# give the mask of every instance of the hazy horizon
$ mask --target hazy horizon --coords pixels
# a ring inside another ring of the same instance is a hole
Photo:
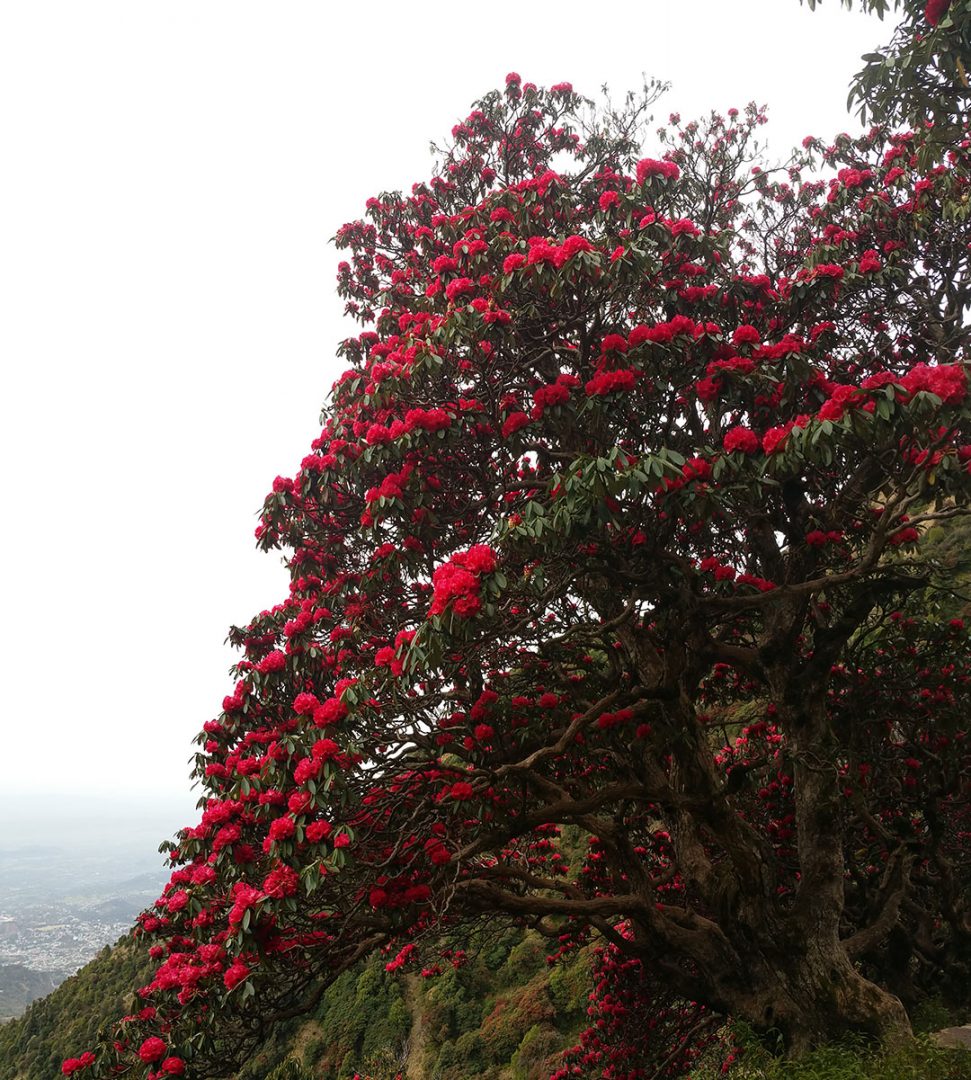
[[[108,843],[127,852],[144,851],[147,858],[162,841],[171,838],[179,828],[197,823],[196,793],[190,792],[187,782],[184,797],[162,795],[151,792],[143,794],[131,793],[38,792],[0,793],[0,853],[36,846],[58,849],[102,849]]]

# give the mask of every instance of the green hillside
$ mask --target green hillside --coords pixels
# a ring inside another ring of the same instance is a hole
[[[20,1015],[29,1002],[48,992],[56,985],[57,980],[48,973],[34,971],[20,964],[0,965],[0,1022]]]
[[[260,1080],[291,1055],[316,1080],[349,1080],[358,1072],[378,1080],[390,1080],[400,1071],[407,1077],[434,1080],[467,1080],[471,1075],[489,1080],[545,1080],[557,1065],[561,1051],[574,1043],[583,1024],[589,987],[589,966],[585,954],[550,969],[545,962],[547,944],[535,934],[513,929],[469,942],[469,961],[456,969],[445,963],[443,974],[427,980],[415,974],[389,976],[384,970],[385,957],[379,957],[340,978],[327,990],[314,1016],[280,1029],[239,1075],[239,1080]]]
[[[590,975],[589,956],[584,951],[550,969],[545,963],[545,943],[535,933],[511,929],[470,940],[468,962],[431,980],[412,974],[387,975],[381,956],[342,976],[326,991],[314,1015],[279,1026],[235,1080],[351,1080],[356,1074],[367,1080],[421,1080],[546,1080],[585,1024]],[[152,962],[125,938],[101,954],[49,996],[32,1004],[21,1018],[0,1026],[0,1080],[52,1080],[60,1075],[61,1059],[92,1043],[98,1026],[124,1012],[135,1002],[130,988],[146,981]],[[861,1048],[827,1049],[798,1064],[777,1061],[751,1045],[731,1073],[741,1080],[970,1080],[971,1053],[939,1050],[922,1041],[887,1056]],[[944,1014],[926,1017],[922,1027],[932,1028],[952,1021]],[[715,1080],[722,1074],[718,1066],[692,1074],[699,1080]]]
[[[122,939],[113,947],[107,947],[93,960],[46,997],[32,1002],[21,1017],[0,1026],[0,1080],[49,1080],[60,1075],[61,1061],[94,1043],[99,1027],[122,1016],[135,1002],[134,988],[148,982],[153,965],[146,952],[127,939]]]
[[[590,972],[585,954],[551,968],[545,963],[547,944],[536,934],[510,928],[477,936],[467,943],[468,959],[456,969],[445,960],[442,974],[426,980],[415,974],[387,975],[381,955],[339,978],[326,992],[313,1015],[281,1025],[238,1075],[238,1080],[264,1080],[290,1057],[316,1080],[350,1080],[357,1072],[377,1080],[389,1080],[401,1070],[406,1077],[453,1080],[477,1076],[490,1080],[545,1080],[556,1066],[561,1051],[574,1042],[585,1017]],[[23,1016],[0,1027],[0,1080],[50,1080],[60,1074],[60,1061],[94,1044],[97,1028],[130,1010],[135,1000],[131,989],[148,981],[152,964],[147,955],[125,939],[100,955],[46,998],[33,1002]]]

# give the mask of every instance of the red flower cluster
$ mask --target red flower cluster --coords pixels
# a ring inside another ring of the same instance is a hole
[[[153,1036],[143,1041],[138,1050],[138,1055],[141,1060],[146,1063],[152,1063],[162,1058],[165,1054],[167,1048],[165,1043],[161,1038]]]
[[[924,13],[927,22],[931,27],[936,27],[940,21],[948,11],[950,7],[951,0],[927,0]]]
[[[632,369],[616,369],[611,371],[601,371],[594,376],[586,383],[585,390],[587,396],[601,396],[612,393],[629,391],[635,388],[637,373]]]
[[[476,545],[466,551],[457,553],[446,563],[436,569],[433,575],[433,600],[428,612],[429,616],[441,615],[448,609],[465,618],[475,615],[481,608],[480,590],[482,577],[495,571],[497,564],[495,552],[486,545]]]
[[[742,425],[737,425],[724,434],[723,447],[727,454],[738,451],[747,454],[757,453],[761,446],[759,438],[753,431]]]
[[[86,1068],[95,1063],[96,1057],[93,1052],[87,1051],[77,1058],[70,1058],[65,1060],[62,1064],[61,1070],[64,1075],[71,1075],[78,1070]]]
[[[676,162],[646,158],[638,162],[636,168],[637,183],[642,186],[650,177],[659,176],[669,180],[677,180],[680,176],[680,170]]]
[[[967,375],[962,365],[956,364],[931,366],[921,363],[912,368],[899,382],[912,394],[922,391],[926,391],[936,395],[946,404],[956,404],[962,402],[967,394]]]

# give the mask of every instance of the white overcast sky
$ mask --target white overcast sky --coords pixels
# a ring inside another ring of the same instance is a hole
[[[674,83],[657,116],[768,102],[773,123],[765,131],[779,153],[806,135],[857,129],[845,110],[847,83],[861,53],[890,38],[890,27],[829,0],[813,15],[795,0],[638,0],[627,3],[384,3],[98,0],[0,1],[0,321],[2,477],[2,793],[80,792],[166,798],[189,812],[188,765],[192,738],[229,690],[226,628],[287,596],[287,580],[277,558],[254,550],[255,514],[276,473],[291,475],[316,434],[320,404],[339,369],[333,349],[348,332],[333,287],[337,253],[327,242],[340,224],[358,215],[367,196],[428,176],[430,139],[443,137],[480,94],[500,84],[510,69],[539,84],[567,80],[593,97],[605,81],[619,95],[648,73]]]

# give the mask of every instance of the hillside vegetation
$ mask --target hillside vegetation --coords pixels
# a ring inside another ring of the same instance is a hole
[[[464,1080],[473,1075],[491,1080],[545,1080],[557,1065],[561,1051],[574,1042],[585,1017],[589,976],[587,957],[581,953],[551,969],[546,963],[546,944],[535,934],[509,927],[469,942],[467,959],[456,968],[446,961],[441,975],[426,980],[415,974],[387,974],[383,955],[343,975],[323,993],[315,1010],[308,1016],[279,1026],[238,1074],[238,1080],[264,1080],[289,1059],[315,1080],[349,1080],[357,1073],[381,1080],[402,1071],[406,1077]],[[112,949],[107,949],[49,996],[33,1003],[22,1017],[0,1027],[0,1080],[53,1080],[73,1046],[93,1043],[99,1027],[134,1006],[132,988],[148,980],[152,962],[125,938]],[[285,1078],[292,1071],[289,1066],[278,1073]]]
[[[60,1075],[62,1061],[69,1056],[73,1046],[94,1042],[101,1027],[132,1008],[136,1001],[134,989],[149,979],[152,965],[146,951],[124,937],[113,947],[105,947],[98,956],[47,996],[30,1004],[22,1016],[0,1026],[0,1080],[49,1080]]]

